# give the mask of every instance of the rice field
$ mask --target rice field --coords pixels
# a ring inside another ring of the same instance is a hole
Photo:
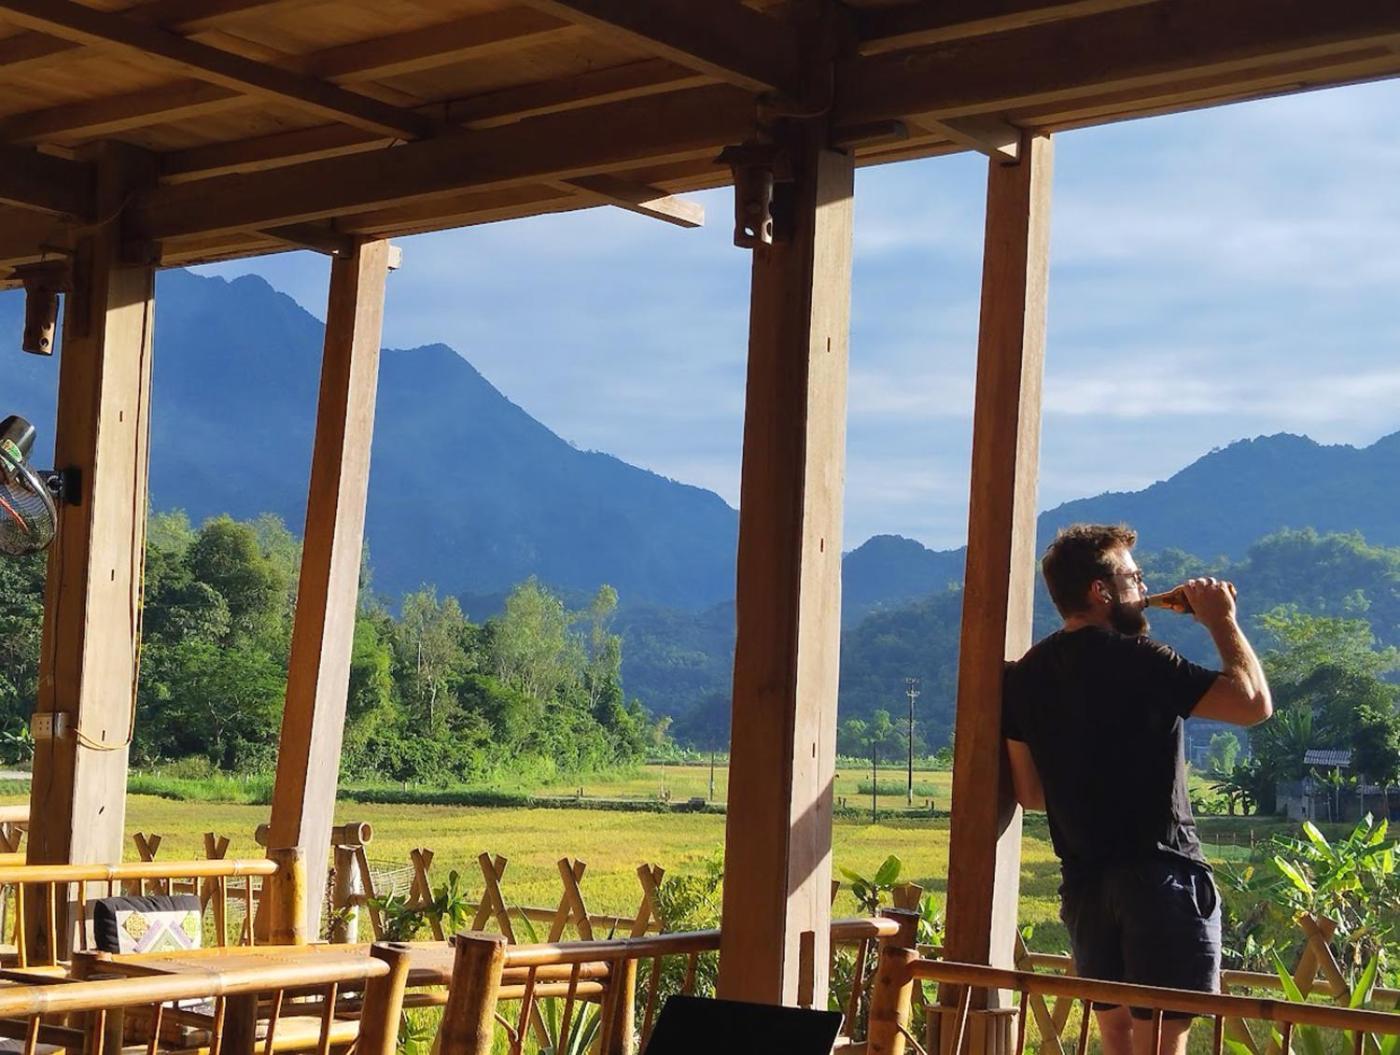
[[[362,804],[342,802],[336,812],[337,822],[368,821],[376,832],[367,854],[378,872],[406,867],[411,849],[423,846],[436,852],[433,874],[439,881],[456,868],[474,897],[482,890],[478,854],[500,854],[509,860],[501,886],[509,904],[553,907],[559,899],[558,858],[569,855],[588,864],[581,887],[592,912],[631,916],[637,909],[640,892],[634,869],[641,863],[659,864],[670,873],[698,873],[710,857],[722,852],[725,817],[717,814],[624,812],[601,810]],[[916,882],[941,899],[947,885],[949,832],[947,817],[882,818],[878,824],[847,816],[834,822],[834,866],[870,875],[890,853],[903,861],[902,879]],[[260,856],[252,832],[269,815],[267,806],[179,801],[134,794],[127,799],[127,856],[137,857],[130,835],[139,832],[162,835],[161,858],[203,857],[203,832],[210,831],[230,838],[229,856]],[[1042,815],[1030,815],[1025,823],[1022,859],[1021,924],[1031,926],[1030,947],[1044,951],[1062,951],[1067,943],[1058,916],[1058,870]],[[583,786],[585,797],[604,798],[709,798],[709,766],[648,766],[634,774]],[[1251,821],[1204,821],[1212,858],[1237,858],[1247,854]],[[916,801],[947,809],[951,774],[937,771],[915,771]],[[837,796],[863,808],[869,801],[869,770],[841,769]],[[881,809],[900,809],[905,805],[904,773],[880,771]],[[835,905],[838,915],[855,912],[854,900],[844,890]],[[579,784],[542,788],[544,794],[577,794]],[[716,767],[716,798],[723,798],[725,769]]]

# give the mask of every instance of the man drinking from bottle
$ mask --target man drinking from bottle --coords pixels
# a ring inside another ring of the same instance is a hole
[[[1182,586],[1187,606],[1210,634],[1219,654],[1220,670],[1200,667],[1147,636],[1146,589],[1131,552],[1137,534],[1125,526],[1075,525],[1061,531],[1043,556],[1042,571],[1063,625],[1008,667],[1004,685],[1003,727],[1016,797],[1025,809],[1045,809],[1063,877],[1061,915],[1069,933],[1076,969],[1084,977],[1160,987],[1218,991],[1220,966],[1220,900],[1198,839],[1186,785],[1182,721],[1190,715],[1246,726],[1269,718],[1273,708],[1261,665],[1237,622],[1233,587],[1212,578],[1194,579]],[[1153,1055],[1150,1011],[1096,1004],[1105,1055]],[[1190,1016],[1168,1014],[1163,1022],[1160,1055],[1185,1055]]]

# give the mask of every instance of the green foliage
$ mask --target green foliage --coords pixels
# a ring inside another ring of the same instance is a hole
[[[1243,867],[1217,870],[1225,896],[1224,943],[1227,966],[1272,971],[1276,957],[1295,962],[1304,941],[1296,920],[1303,913],[1328,919],[1337,925],[1332,944],[1350,984],[1355,985],[1374,975],[1373,961],[1384,971],[1388,966],[1388,952],[1400,931],[1400,873],[1396,867],[1396,842],[1388,838],[1387,824],[1367,816],[1342,838],[1330,840],[1311,821],[1301,824],[1301,837],[1276,835],[1258,849],[1256,859]]]
[[[445,933],[456,933],[466,928],[468,922],[472,917],[472,903],[457,871],[451,870],[445,882],[434,888],[432,901],[424,903],[400,894],[391,894],[369,899],[369,905],[381,913],[384,927],[383,941],[412,941],[426,934],[431,919],[436,918]]]
[[[841,868],[841,873],[851,885],[852,892],[862,910],[868,915],[874,916],[878,913],[885,896],[890,893],[897,881],[902,868],[902,861],[896,855],[889,855],[872,876],[866,877],[852,870]]]
[[[665,727],[622,691],[622,639],[611,630],[618,594],[606,585],[576,611],[532,579],[511,592],[500,619],[470,623],[455,597],[440,598],[430,586],[405,596],[397,618],[363,592],[354,630],[342,765],[345,778],[451,787],[494,780],[502,771],[544,779],[635,764],[666,740]],[[246,523],[218,516],[195,530],[182,512],[152,515],[148,530],[135,760],[149,770],[142,788],[156,794],[205,798],[219,782],[207,774],[174,776],[168,770],[172,760],[199,759],[213,771],[265,772],[273,762],[287,686],[287,666],[301,551],[300,543],[277,518],[265,515]],[[34,707],[43,607],[44,562],[36,559],[0,562],[0,731],[0,754],[22,762],[31,750],[23,729]],[[240,801],[257,800],[262,791],[230,790]]]

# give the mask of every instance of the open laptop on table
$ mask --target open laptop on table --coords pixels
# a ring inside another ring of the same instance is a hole
[[[776,1055],[830,1055],[843,1020],[842,1013],[677,995],[669,998],[662,1010],[643,1055]]]

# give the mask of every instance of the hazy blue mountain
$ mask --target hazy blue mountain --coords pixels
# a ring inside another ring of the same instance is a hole
[[[1308,438],[1284,433],[1239,441],[1204,456],[1166,480],[1134,493],[1108,493],[1067,503],[1041,515],[1039,523],[1042,539],[1058,525],[1078,521],[1123,520],[1133,525],[1151,550],[1172,546],[1205,556],[1242,557],[1253,540],[1281,528],[1312,528],[1320,532],[1360,532],[1372,545],[1400,546],[1400,435],[1398,431],[1362,449],[1346,445],[1321,445]]]
[[[738,514],[717,495],[637,468],[609,455],[577,450],[504,397],[461,356],[445,345],[383,352],[366,531],[377,590],[393,596],[431,581],[443,592],[497,593],[531,575],[565,591],[591,591],[606,581],[628,599],[698,609],[731,597]],[[153,391],[151,495],[154,509],[184,508],[196,522],[225,511],[240,518],[273,511],[299,532],[304,518],[323,329],[316,319],[255,276],[229,281],[170,270],[159,275]],[[42,429],[40,463],[51,458],[58,361],[10,352],[0,393],[0,413],[23,413]],[[18,340],[23,299],[0,293],[0,331]]]
[[[965,550],[931,550],[914,540],[895,535],[876,535],[844,556],[842,570],[842,626],[851,626],[865,616],[881,609],[904,604],[942,590],[952,583],[960,583],[964,573]]]

